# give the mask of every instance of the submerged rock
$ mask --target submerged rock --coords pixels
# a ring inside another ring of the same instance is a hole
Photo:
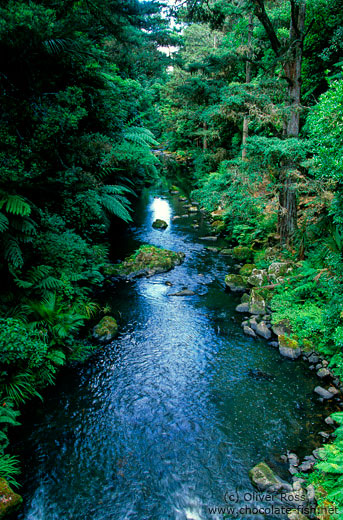
[[[238,312],[247,313],[249,310],[249,304],[247,303],[242,303],[238,305],[237,306],[235,310]]]
[[[13,491],[6,480],[4,478],[0,478],[0,519],[4,518],[15,512],[21,505],[23,501],[22,497],[18,494]]]
[[[169,294],[169,296],[192,296],[196,294],[194,291],[188,289],[184,289],[175,293]]]
[[[153,222],[152,227],[155,229],[163,230],[167,228],[168,226],[167,222],[161,219],[157,219]]]
[[[185,253],[176,252],[149,245],[143,245],[130,256],[121,263],[115,266],[117,275],[129,280],[135,278],[144,276],[149,277],[161,273],[169,271],[176,266],[181,264],[185,256]]]
[[[113,317],[109,316],[104,316],[100,321],[93,329],[93,338],[97,340],[98,342],[103,343],[107,343],[113,340],[117,334],[118,330],[118,326],[116,321]]]

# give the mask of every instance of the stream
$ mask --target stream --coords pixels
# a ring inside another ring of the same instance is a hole
[[[265,341],[244,336],[241,325],[242,316],[234,311],[240,297],[224,292],[224,277],[229,271],[233,260],[205,248],[218,245],[199,238],[209,234],[209,228],[200,213],[173,221],[172,216],[186,212],[176,195],[144,193],[137,207],[135,224],[123,235],[112,240],[118,258],[129,255],[143,242],[186,253],[184,264],[167,273],[118,284],[107,298],[120,325],[120,332],[115,341],[96,352],[84,365],[65,369],[58,378],[56,386],[48,391],[43,404],[37,402],[24,413],[14,449],[23,462],[22,493],[25,502],[17,520],[201,520],[224,518],[222,514],[209,512],[209,507],[224,506],[227,493],[237,493],[239,504],[246,504],[248,494],[254,491],[248,476],[249,469],[263,459],[282,476],[288,479],[286,466],[279,461],[288,448],[306,456],[321,441],[317,433],[323,429],[323,406],[312,393],[319,381],[303,361],[293,362],[281,357],[278,351]],[[165,231],[154,230],[151,225],[156,218],[162,218],[170,224]],[[275,515],[247,514],[233,516],[242,519],[275,519]],[[168,296],[184,287],[194,290],[195,295],[184,297]],[[266,378],[254,377],[256,369],[268,374]],[[191,227],[194,222],[200,223],[198,230]],[[257,503],[254,496],[248,505]]]

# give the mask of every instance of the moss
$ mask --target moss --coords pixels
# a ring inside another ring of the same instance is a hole
[[[216,221],[212,222],[211,227],[217,232],[222,232],[225,228],[225,223],[221,220],[214,220]]]
[[[255,264],[244,264],[240,269],[239,273],[243,276],[250,276],[252,273],[253,269],[257,268],[256,267]]]
[[[244,303],[248,303],[250,299],[250,295],[248,293],[244,293],[241,298],[241,302]]]
[[[125,276],[137,274],[143,271],[153,270],[166,271],[181,263],[184,258],[184,253],[180,253],[148,245],[142,245],[135,253],[116,266],[116,274]]]
[[[160,219],[157,219],[153,222],[152,227],[155,229],[159,229],[163,230],[167,228],[168,226],[168,225],[164,220]]]
[[[299,344],[297,340],[293,338],[291,338],[285,335],[280,335],[278,338],[280,347],[289,348],[295,350],[299,348]]]
[[[244,246],[235,246],[237,247],[233,248],[233,254],[238,260],[242,260],[243,261],[252,259],[253,254],[252,250],[248,247]]]
[[[104,316],[101,320],[94,328],[94,334],[100,337],[110,336],[113,337],[117,334],[118,328],[117,322],[116,321],[113,317],[109,316]]]
[[[305,338],[305,339],[302,340],[303,348],[304,351],[307,352],[314,351],[315,349],[313,342],[310,340]]]
[[[227,287],[229,287],[230,290],[234,292],[241,292],[245,291],[247,286],[246,279],[239,275],[234,274],[230,274],[225,277],[225,283]]]
[[[0,519],[4,518],[15,511],[19,508],[23,501],[22,497],[18,494],[13,491],[6,480],[0,477]]]

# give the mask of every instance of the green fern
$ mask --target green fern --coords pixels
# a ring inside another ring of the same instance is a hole
[[[9,221],[7,217],[4,214],[0,213],[0,231],[1,233],[7,230],[9,226]]]
[[[159,144],[155,139],[151,131],[143,127],[131,126],[126,129],[124,133],[124,140],[132,142],[143,147],[148,147],[150,148],[154,146],[158,146]]]
[[[23,216],[29,216],[31,212],[31,208],[29,204],[24,199],[24,198],[19,195],[14,195],[4,194],[0,200],[0,210],[4,207],[7,212],[11,214]]]
[[[18,459],[14,456],[7,454],[0,455],[0,478],[5,478],[11,486],[20,487],[17,481],[14,476],[20,474],[20,470],[19,463]]]

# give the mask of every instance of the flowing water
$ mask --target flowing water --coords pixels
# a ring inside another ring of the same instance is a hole
[[[23,473],[25,506],[18,516],[19,520],[172,520],[224,518],[209,512],[208,506],[224,506],[228,491],[238,493],[238,504],[254,504],[247,494],[253,492],[247,470],[264,459],[281,473],[285,471],[278,457],[289,448],[308,454],[318,440],[318,431],[323,428],[321,407],[313,396],[313,389],[319,382],[302,361],[293,362],[280,357],[278,351],[262,340],[254,340],[243,335],[239,317],[235,311],[238,298],[224,292],[223,281],[230,267],[228,258],[205,248],[215,244],[199,240],[208,230],[200,215],[172,221],[172,215],[185,212],[177,198],[166,195],[154,196],[149,193],[143,197],[137,210],[137,222],[127,235],[113,240],[117,253],[122,257],[130,253],[141,243],[148,243],[186,253],[185,262],[168,273],[124,283],[113,289],[111,304],[120,318],[120,333],[116,340],[99,351],[82,367],[65,369],[43,404],[27,412],[16,448],[24,463]],[[162,218],[170,224],[165,232],[155,230],[150,226],[155,218]],[[185,297],[168,296],[184,287],[192,289],[197,295]],[[237,513],[236,518],[252,518],[249,514]],[[196,231],[191,225],[197,219],[201,226]],[[255,370],[266,372],[267,377],[259,377]],[[255,519],[277,517],[254,515]]]

